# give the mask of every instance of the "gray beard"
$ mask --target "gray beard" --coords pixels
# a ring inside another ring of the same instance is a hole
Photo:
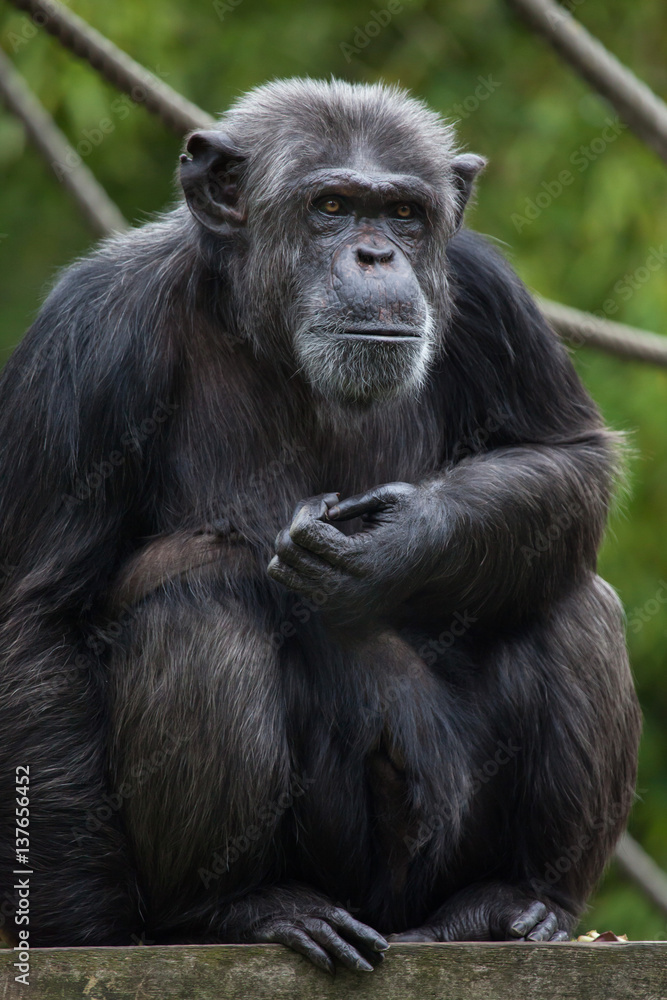
[[[365,404],[418,395],[426,380],[435,351],[431,320],[427,320],[422,337],[410,341],[400,340],[396,342],[347,340],[330,327],[319,327],[311,321],[297,330],[294,343],[299,372],[324,397],[343,404],[348,403]]]

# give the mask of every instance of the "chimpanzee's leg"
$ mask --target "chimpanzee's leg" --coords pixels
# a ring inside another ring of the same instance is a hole
[[[467,887],[449,899],[422,927],[397,935],[396,940],[478,940],[524,938],[531,940],[560,940],[569,936],[625,825],[633,799],[640,717],[626,655],[621,609],[615,593],[599,577],[593,577],[552,608],[547,617],[524,628],[517,637],[503,639],[498,646],[495,681],[506,700],[510,691],[517,716],[512,726],[522,750],[512,763],[514,792],[507,799],[507,828],[514,831],[514,841],[498,841],[499,876]]]
[[[115,799],[120,807],[146,894],[147,939],[163,941],[273,941],[288,944],[331,972],[333,955],[352,968],[371,970],[386,945],[385,940],[312,888],[287,881],[282,867],[281,824],[294,798],[308,793],[308,775],[295,774],[287,741],[282,671],[289,669],[288,652],[271,639],[279,632],[281,612],[271,582],[259,575],[253,561],[234,550],[228,559],[165,581],[128,611],[125,641],[118,646],[111,667],[113,748],[110,761]]]

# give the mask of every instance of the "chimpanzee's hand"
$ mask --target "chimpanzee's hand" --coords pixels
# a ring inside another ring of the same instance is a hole
[[[569,939],[569,933],[575,921],[574,917],[553,903],[546,904],[520,888],[502,883],[475,884],[453,896],[424,926],[389,936],[391,942],[483,941],[496,940],[537,941],[564,941]]]
[[[322,609],[323,617],[338,624],[381,617],[428,580],[443,544],[445,518],[432,495],[422,487],[399,482],[379,486],[365,494],[339,501],[336,494],[321,495],[299,502],[290,527],[281,531],[276,540],[276,554],[269,564],[268,573],[275,580],[313,600]],[[345,536],[331,522],[359,517],[364,521],[364,528],[353,535]]]
[[[371,972],[383,960],[388,944],[384,937],[372,928],[352,917],[348,911],[313,891],[288,889],[283,897],[279,886],[272,892],[256,898],[251,894],[234,906],[233,930],[223,935],[224,940],[246,943],[280,943],[302,954],[320,969],[333,974],[335,970],[334,959],[338,960],[346,967],[356,971]]]

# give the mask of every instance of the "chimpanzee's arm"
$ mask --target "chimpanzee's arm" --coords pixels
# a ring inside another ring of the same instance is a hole
[[[595,555],[605,521],[608,484],[604,479],[608,458],[603,435],[565,447],[508,448],[466,460],[439,477],[417,484],[386,484],[360,497],[341,502],[330,510],[330,517],[366,515],[369,531],[341,542],[341,549],[350,551],[350,571],[360,579],[377,580],[377,593],[391,609],[406,601],[410,618],[435,619],[464,608],[478,620],[502,616],[507,624],[548,605],[595,565]],[[293,534],[298,543],[299,527]]]
[[[438,498],[446,525],[446,548],[427,590],[446,605],[468,603],[486,614],[528,612],[549,603],[578,576],[594,568],[608,509],[617,458],[613,436],[604,429],[597,410],[576,375],[568,355],[510,268],[480,237],[467,232],[452,243],[449,256],[456,278],[458,313],[449,338],[444,368],[452,367],[448,385],[454,387],[466,423],[458,440],[450,444],[450,464],[426,486],[425,495]],[[416,594],[420,606],[428,594]]]
[[[450,252],[458,309],[432,390],[444,395],[446,444],[442,470],[419,483],[380,484],[364,495],[340,500],[316,498],[301,508],[290,528],[280,534],[270,574],[295,590],[324,589],[329,596],[324,613],[344,621],[364,617],[393,617],[405,610],[409,619],[439,620],[456,610],[467,609],[477,620],[502,618],[505,623],[542,608],[593,567],[606,518],[613,478],[614,454],[612,439],[575,373],[569,357],[510,268],[479,238],[467,233],[454,241]],[[346,538],[326,522],[360,516],[366,517],[366,529]]]
[[[0,830],[0,876],[6,899],[2,914],[11,927],[11,888],[16,879],[14,804],[16,767],[29,768],[29,792],[30,944],[109,944],[125,942],[137,924],[137,888],[117,816],[106,800],[104,741],[107,720],[98,644],[86,644],[90,619],[133,531],[141,486],[142,444],[141,421],[152,415],[157,400],[169,398],[164,373],[156,367],[150,344],[137,350],[131,307],[110,287],[109,264],[95,258],[71,270],[51,294],[31,330],[8,363],[0,380],[0,541],[3,578],[0,593],[0,655],[2,662],[0,709],[0,793],[3,809]]]

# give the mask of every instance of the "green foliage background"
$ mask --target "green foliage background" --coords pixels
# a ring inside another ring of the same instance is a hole
[[[564,66],[544,43],[527,32],[500,0],[405,0],[381,31],[360,36],[373,11],[386,10],[387,0],[359,4],[358,0],[159,0],[71,0],[70,7],[178,90],[209,111],[222,111],[237,94],[270,78],[289,75],[338,76],[357,81],[398,81],[458,123],[463,143],[490,158],[468,223],[503,244],[523,280],[542,294],[597,313],[605,308],[614,319],[663,332],[667,310],[667,260],[654,271],[642,270],[654,250],[665,249],[667,172],[664,165],[626,129],[599,153],[605,121],[616,114]],[[630,830],[661,865],[667,869],[667,682],[665,663],[667,576],[667,372],[582,349],[574,352],[575,365],[613,427],[628,432],[636,453],[630,467],[630,494],[615,513],[601,559],[601,571],[619,591],[628,611],[630,652],[645,716],[638,795]],[[173,175],[181,142],[138,105],[124,116],[113,110],[117,92],[5,2],[0,9],[0,41],[75,147],[107,117],[115,127],[84,159],[131,222],[140,223],[175,198]],[[52,171],[26,143],[21,125],[0,109],[0,344],[3,360],[24,331],[58,268],[91,246],[91,237]],[[667,7],[658,0],[569,0],[568,7],[614,52],[658,92],[667,95]],[[666,919],[611,867],[582,925],[643,938],[666,938]],[[525,224],[527,203],[542,193],[536,218]],[[568,169],[574,180],[554,197],[558,175]],[[487,98],[473,97],[484,80]]]

